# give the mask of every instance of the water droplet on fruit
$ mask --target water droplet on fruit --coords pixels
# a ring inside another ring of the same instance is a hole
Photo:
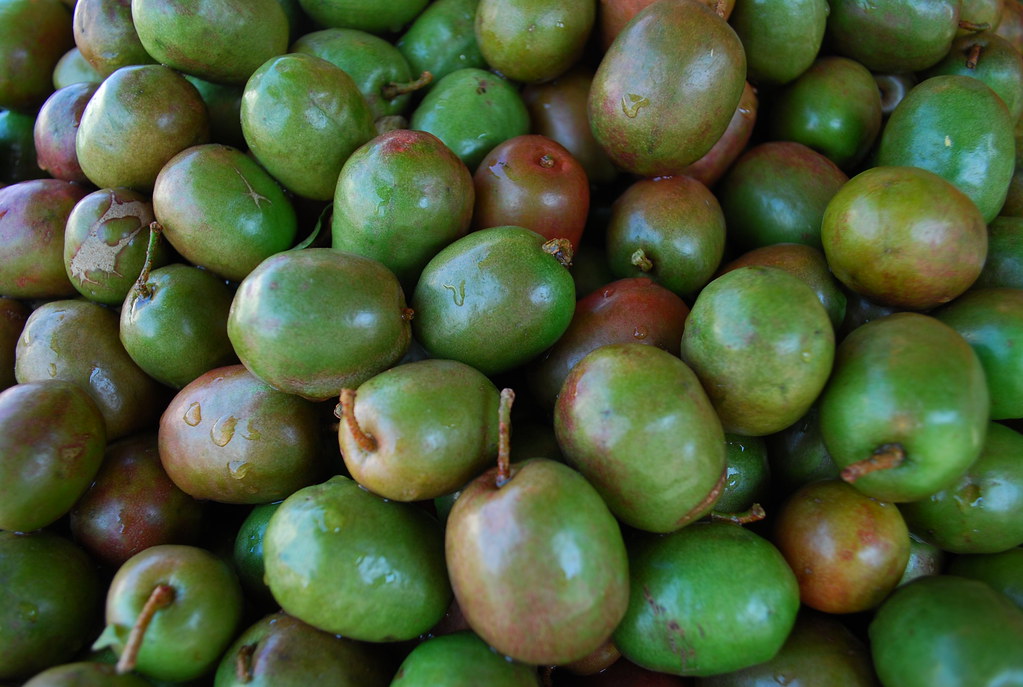
[[[454,305],[460,307],[464,305],[465,295],[465,282],[463,280],[459,282],[457,289],[453,284],[442,284],[443,288],[450,290],[452,292]]]
[[[210,431],[210,437],[214,444],[220,447],[226,446],[233,438],[235,432],[235,428],[238,420],[233,416],[224,416],[216,421]]]
[[[186,424],[193,427],[197,426],[201,421],[201,408],[199,402],[192,402],[185,411],[183,418]]]
[[[57,373],[57,368],[55,364],[53,363],[49,363],[49,374],[51,378],[55,377]]]
[[[649,99],[637,94],[629,94],[622,96],[622,109],[626,116],[630,118],[636,118],[641,108],[650,104]]]
[[[247,433],[243,434],[243,438],[250,441],[255,441],[261,439],[261,432],[254,426],[250,419],[246,426],[246,432]]]
[[[801,359],[805,362],[810,362],[812,358],[813,357],[811,352],[807,351],[803,351],[802,353],[801,351]]]
[[[239,460],[233,460],[228,463],[228,468],[230,476],[234,479],[243,479],[246,475],[250,467],[247,462]]]
[[[641,326],[639,326],[634,329],[633,337],[637,339],[642,340],[648,337],[648,332],[646,328]]]

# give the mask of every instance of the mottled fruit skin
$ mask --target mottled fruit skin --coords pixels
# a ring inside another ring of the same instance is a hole
[[[835,348],[835,335],[828,315],[812,290],[797,278],[777,267],[749,266],[726,273],[708,284],[697,298],[686,324],[681,347],[682,358],[696,372],[720,418],[725,431],[752,436],[761,436],[783,430],[801,417],[819,395],[831,371]]]
[[[828,20],[828,35],[831,46],[837,53],[856,60],[872,71],[880,73],[912,72],[924,70],[942,59],[948,52],[957,30],[961,2],[957,0],[883,0],[866,3],[855,0],[830,0],[831,14]]]
[[[1012,684],[1023,671],[1023,654],[1018,650],[1023,642],[1023,612],[1006,597],[979,581],[948,575],[922,577],[897,590],[876,613],[868,629],[874,665],[882,684],[894,687],[953,687],[959,685],[987,685]]]
[[[612,512],[625,523],[650,532],[670,532],[683,527],[708,512],[721,492],[725,473],[725,442],[720,423],[694,372],[676,357],[655,347],[635,343],[605,345],[584,356],[568,375],[555,406],[554,427],[558,443],[568,462],[579,470],[604,498]]]
[[[775,515],[773,540],[788,562],[799,582],[801,601],[809,607],[832,614],[861,612],[877,606],[899,583],[909,559],[910,541],[907,527],[898,509],[892,504],[867,497],[852,486],[839,480],[827,480],[805,486],[791,496]]]
[[[100,609],[102,589],[93,563],[82,550],[63,537],[47,532],[24,535],[0,530],[0,679],[17,683],[48,667],[71,660],[92,636],[97,613]]]
[[[398,0],[382,5],[372,0],[347,0],[340,2],[329,0],[298,0],[303,11],[317,23],[328,27],[353,28],[373,33],[393,33],[398,32],[427,6],[429,0]]]
[[[32,679],[25,683],[25,687],[147,687],[151,684],[141,677],[133,673],[118,674],[115,666],[109,664],[88,662],[84,661],[55,666],[35,675]]]
[[[742,45],[732,28],[715,12],[697,0],[672,0],[653,4],[637,14],[615,40],[602,59],[594,78],[589,101],[589,116],[594,135],[616,165],[632,173],[647,177],[673,174],[703,156],[724,133],[739,101],[745,83],[746,61]]]
[[[737,0],[730,22],[743,44],[747,58],[747,79],[758,85],[776,85],[786,83],[796,78],[812,64],[820,49],[830,9],[827,0],[788,0],[784,2],[764,2],[760,0]]]
[[[623,616],[628,602],[628,566],[626,550],[618,524],[599,495],[582,476],[564,464],[537,457],[512,466],[510,479],[498,487],[496,467],[483,474],[463,490],[450,513],[445,534],[446,560],[455,596],[471,628],[499,652],[527,664],[559,664],[581,659],[606,641]]]
[[[78,163],[76,147],[76,136],[81,117],[87,104],[99,86],[95,83],[78,82],[67,86],[53,93],[41,107],[33,128],[33,141],[36,152],[38,167],[57,179],[82,183],[89,181]]]
[[[539,687],[537,668],[525,664],[509,661],[493,650],[475,634],[468,630],[429,639],[416,647],[403,661],[391,683],[391,687],[429,687],[433,685],[444,684],[453,687],[471,687],[475,685],[486,685],[490,687]]]
[[[715,186],[732,164],[744,151],[752,136],[760,108],[760,102],[756,91],[747,80],[744,86],[739,102],[725,131],[709,151],[697,160],[681,170],[680,174],[692,177],[709,187]]]
[[[157,62],[146,50],[141,43],[132,18],[131,0],[81,0],[74,3],[73,31],[76,45],[84,58],[96,71],[101,78],[109,75],[121,67],[142,64],[152,64]]]
[[[344,476],[335,476],[326,482],[301,489],[288,497],[271,517],[264,539],[266,578],[275,599],[286,612],[322,630],[363,641],[404,641],[421,635],[442,618],[452,597],[444,559],[442,527],[431,515],[410,504],[385,501]]]
[[[406,58],[414,74],[431,71],[435,81],[460,68],[486,68],[486,63],[479,51],[474,30],[475,15],[479,0],[437,0],[428,5],[416,18],[394,45]]]
[[[0,6],[0,108],[34,110],[53,92],[52,73],[59,59],[74,46],[70,11],[58,0],[5,0]]]
[[[931,316],[903,312],[870,321],[849,333],[837,349],[834,371],[821,397],[821,430],[826,447],[840,469],[872,457],[878,452],[900,447],[906,456],[898,466],[860,476],[853,484],[865,494],[884,501],[907,502],[922,499],[954,482],[981,453],[988,422],[988,391],[983,369],[971,346],[954,330]]]
[[[404,294],[395,276],[377,261],[326,247],[283,252],[264,261],[243,280],[233,301],[228,320],[228,335],[242,363],[255,375],[277,389],[316,401],[338,396],[342,388],[356,386],[399,361],[410,344],[410,328]]]
[[[614,634],[614,640],[625,658],[648,669],[679,675],[704,676],[742,669],[769,660],[780,650],[794,625],[799,607],[799,591],[796,579],[778,550],[768,541],[739,526],[728,523],[696,523],[668,536],[638,540],[629,545],[630,595],[628,612]]]
[[[1006,39],[986,31],[978,34],[967,34],[956,39],[945,58],[924,74],[925,78],[942,74],[960,74],[981,80],[991,88],[1007,106],[1012,122],[1017,123],[1023,110],[1023,57]]]
[[[872,301],[902,309],[925,310],[950,301],[970,287],[980,274],[987,256],[988,236],[985,221],[971,200],[950,183],[936,174],[916,167],[876,166],[856,176],[838,190],[824,210],[820,232],[823,248],[832,272],[843,284]]]

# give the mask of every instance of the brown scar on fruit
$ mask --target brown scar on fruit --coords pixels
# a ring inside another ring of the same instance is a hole
[[[95,229],[91,230],[79,249],[72,258],[69,264],[69,269],[73,277],[87,283],[97,284],[98,282],[88,277],[87,273],[91,271],[100,271],[122,276],[116,269],[116,263],[118,255],[128,244],[132,242],[142,229],[141,225],[128,235],[120,239],[112,245],[101,239],[96,233]]]
[[[247,192],[242,194],[249,197],[254,203],[259,210],[260,208],[260,201],[265,200],[268,204],[272,205],[272,201],[268,198],[258,193],[252,186],[246,177],[236,168],[233,169],[236,172],[247,188]]]

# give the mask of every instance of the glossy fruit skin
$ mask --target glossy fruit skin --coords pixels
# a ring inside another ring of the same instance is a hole
[[[25,687],[148,687],[152,684],[134,673],[117,674],[115,666],[109,664],[88,662],[83,661],[55,666],[35,675],[32,679],[25,683]]]
[[[15,183],[0,190],[0,293],[8,297],[25,299],[66,297],[77,293],[69,280],[63,264],[64,227],[73,208],[88,192],[85,187],[69,182],[53,179],[41,179]]]
[[[559,143],[543,136],[531,134],[513,138],[503,142],[490,151],[477,168],[473,177],[475,192],[473,223],[476,228],[509,225],[521,226],[541,234],[545,239],[566,238],[575,247],[579,245],[587,220],[590,201],[590,183],[580,163]]]
[[[371,0],[346,0],[342,2],[335,2],[331,0],[299,0],[302,10],[317,23],[328,27],[353,28],[373,33],[392,33],[400,31],[402,27],[414,18],[428,4],[428,0],[401,0],[382,6]]]
[[[428,359],[394,367],[369,380],[358,388],[354,406],[355,417],[361,430],[373,438],[375,449],[367,450],[355,440],[346,416],[341,418],[338,437],[342,455],[350,474],[360,485],[385,498],[400,501],[423,501],[456,491],[493,463],[497,455],[497,424],[499,392],[488,378],[470,366],[452,360]]]
[[[457,69],[473,67],[485,69],[487,65],[480,52],[476,40],[474,28],[475,15],[479,0],[437,0],[428,5],[417,17],[397,41],[395,45],[408,61],[413,73],[432,72],[435,82]]]
[[[816,399],[830,374],[835,348],[835,336],[827,313],[811,289],[791,274],[774,267],[748,266],[726,273],[708,284],[700,293],[687,320],[681,347],[682,359],[696,372],[720,418],[725,431],[752,436],[760,436],[780,431],[797,421]]]
[[[528,379],[530,389],[541,404],[548,408],[552,408],[569,372],[589,352],[601,346],[614,343],[639,343],[655,346],[677,356],[685,321],[690,309],[680,297],[648,278],[632,277],[609,282],[577,301],[572,320],[565,332],[551,348],[531,364]]]
[[[287,251],[264,260],[239,286],[228,317],[228,335],[240,359],[252,373],[276,389],[317,401],[339,395],[341,388],[355,386],[396,363],[404,354],[410,342],[410,327],[403,293],[395,275],[375,260],[327,248],[310,248],[297,251]]]
[[[43,104],[35,121],[33,131],[33,140],[39,167],[55,178],[83,183],[88,181],[77,160],[76,143],[76,136],[80,120],[85,107],[98,87],[96,83],[76,83],[60,89],[52,94]]]
[[[930,316],[902,311],[867,323],[850,332],[838,347],[833,373],[821,397],[821,427],[825,445],[840,469],[870,457],[880,448],[893,443],[903,447],[906,457],[900,466],[859,477],[853,484],[867,495],[884,501],[907,502],[925,498],[955,481],[980,454],[987,428],[989,400],[983,368],[969,344],[954,330]]]
[[[243,601],[241,589],[236,576],[227,563],[208,551],[193,546],[168,544],[148,548],[129,559],[116,571],[107,593],[105,618],[107,626],[105,636],[113,635],[112,646],[119,655],[129,632],[156,585],[169,585],[174,591],[173,601],[154,615],[138,654],[137,671],[151,678],[175,682],[197,679],[212,669],[234,636],[241,617]]]
[[[741,42],[728,24],[704,4],[690,0],[673,0],[649,6],[640,12],[618,36],[603,57],[595,75],[589,101],[589,117],[594,134],[615,164],[630,172],[647,177],[673,174],[703,156],[725,131],[741,95],[745,81],[746,61]]]
[[[524,227],[493,227],[471,233],[446,247],[427,264],[413,294],[412,307],[416,314],[412,324],[416,338],[433,357],[449,358],[468,364],[489,375],[508,370],[535,357],[555,343],[568,327],[575,307],[574,283],[568,270],[552,255],[543,250],[544,238]]]
[[[267,526],[270,518],[279,506],[281,501],[255,505],[239,528],[234,544],[232,560],[243,588],[248,598],[261,602],[270,602],[276,605],[264,578],[265,569],[263,544]]]
[[[327,679],[336,687],[387,687],[390,676],[390,668],[372,648],[364,644],[319,630],[283,612],[277,612],[260,619],[243,632],[226,651],[217,669],[214,683],[215,687],[296,687],[313,684],[316,680]],[[239,656],[246,645],[254,648],[251,654],[243,663],[251,674],[246,679],[239,676]]]
[[[211,370],[192,381],[175,396],[161,416],[159,434],[159,452],[164,469],[177,486],[192,497],[226,503],[259,504],[285,498],[298,489],[313,483],[322,476],[325,466],[321,464],[318,416],[312,403],[293,395],[274,390],[251,374],[240,364]]]
[[[898,509],[892,504],[867,497],[851,485],[839,480],[827,480],[806,485],[791,496],[775,515],[773,540],[788,562],[799,582],[801,601],[811,608],[833,614],[860,612],[876,607],[899,583],[909,559],[910,543],[908,529]]]
[[[947,56],[925,73],[924,78],[944,74],[959,74],[979,79],[989,86],[1001,99],[1008,108],[1012,122],[1018,122],[1023,111],[1023,57],[1007,40],[988,31],[977,34],[970,34],[955,39]],[[971,65],[970,60],[972,53],[979,48],[979,58]]]
[[[593,0],[480,0],[475,19],[475,33],[480,52],[489,65],[510,79],[526,83],[536,83],[548,81],[567,71],[582,55],[595,20],[596,4]]]
[[[959,479],[944,489],[913,503],[903,504],[901,508],[909,526],[923,538],[948,552],[967,554],[998,553],[1023,544],[1023,472],[1018,458],[1023,447],[1023,435],[1001,424],[989,423],[982,453]]]
[[[1017,606],[1023,609],[1023,562],[1023,548],[1014,548],[1000,553],[956,556],[948,567],[949,574],[962,576],[982,581],[1009,597]]]
[[[464,162],[470,171],[474,171],[482,159],[493,147],[510,138],[529,133],[530,124],[528,112],[516,88],[500,76],[478,68],[464,68],[452,72],[435,83],[413,113],[410,122],[410,128],[434,134]]]
[[[271,58],[260,66],[246,82],[240,113],[245,142],[262,166],[286,188],[296,194],[313,200],[328,200],[332,198],[340,171],[345,161],[356,148],[374,137],[373,117],[368,105],[350,76],[335,65],[311,55],[292,53]]]
[[[74,45],[70,11],[58,0],[8,0],[0,6],[0,108],[32,110],[39,106],[54,90],[51,78],[54,68],[61,56]]]
[[[66,539],[48,532],[23,535],[0,530],[0,663],[0,679],[18,682],[48,667],[71,659],[92,635],[95,616],[101,604],[101,585],[92,562],[82,550]]]
[[[629,610],[613,636],[624,657],[648,669],[679,675],[704,676],[742,669],[769,660],[782,647],[793,626],[799,606],[798,583],[778,550],[767,540],[735,524],[698,522],[670,535],[633,542],[629,550],[630,578]]]
[[[989,246],[987,258],[980,274],[974,284],[974,288],[997,288],[1002,287],[1019,289],[1023,288],[1023,217],[1015,217],[999,216],[988,225],[989,239]]]
[[[27,532],[49,525],[65,514],[88,487],[100,466],[106,442],[106,434],[102,416],[92,399],[78,386],[65,381],[47,380],[10,387],[0,395],[0,424],[2,428],[4,460],[2,473],[3,497],[0,507],[0,529]]]
[[[191,146],[205,143],[209,137],[209,116],[205,105],[195,88],[176,72],[162,65],[125,66],[105,79],[88,103],[83,114],[76,138],[76,151],[81,168],[90,181],[100,188],[128,187],[149,193],[163,165],[179,152]]]
[[[762,503],[770,496],[770,468],[765,440],[760,437],[749,437],[737,434],[725,433],[726,451],[726,477],[719,497],[715,502],[713,510],[719,513],[741,513],[748,510],[756,503]]]
[[[280,3],[276,0],[154,0],[132,0],[132,18],[141,44],[150,55],[161,63],[180,71],[220,83],[243,84],[256,69],[266,61],[287,51],[289,32],[288,20]]]
[[[923,81],[911,90],[891,115],[880,138],[876,161],[879,166],[915,166],[931,171],[950,182],[974,201],[987,223],[994,219],[1005,201],[1015,162],[1015,148],[1012,119],[1004,103],[990,88],[978,79],[959,75],[939,75]]]
[[[683,297],[693,295],[709,281],[719,265],[725,249],[725,217],[716,197],[700,182],[690,177],[680,176],[637,180],[617,198],[612,206],[605,238],[607,260],[614,275],[620,278],[648,276],[666,288]]]
[[[812,64],[820,49],[830,9],[827,0],[791,0],[771,3],[760,0],[737,0],[729,21],[742,42],[747,56],[747,79],[758,85],[784,84],[796,78]]]
[[[732,164],[745,150],[752,136],[758,117],[760,102],[755,90],[747,80],[744,86],[742,94],[726,130],[710,150],[697,160],[681,170],[681,174],[692,177],[709,187],[715,186]]]
[[[921,578],[897,590],[879,609],[869,627],[870,644],[876,670],[883,684],[895,687],[949,687],[967,684],[986,685],[1011,684],[1023,669],[1023,655],[1018,650],[1023,638],[1023,611],[1013,605],[1009,599],[979,581],[948,575]]]
[[[157,63],[143,46],[136,31],[131,11],[131,0],[78,0],[74,6],[73,29],[76,44],[85,60],[104,78],[123,66]]]
[[[58,61],[53,73],[53,84],[58,90],[67,86],[83,82],[98,85],[103,78],[82,56],[79,49],[75,47],[70,50]]]
[[[539,683],[536,668],[525,664],[509,661],[491,649],[487,644],[471,631],[463,631],[438,637],[433,637],[419,645],[404,659],[391,683],[392,687],[425,687],[442,684],[452,687],[472,687],[476,685],[487,685],[493,687],[536,687]]]
[[[410,294],[424,266],[441,249],[467,232],[471,223],[475,193],[471,175],[463,162],[435,136],[426,132],[399,129],[382,134],[357,149],[342,166],[334,194],[331,234],[333,247],[378,260],[391,270]]]
[[[618,524],[597,492],[581,475],[563,464],[536,457],[511,466],[511,479],[497,487],[497,467],[485,472],[464,489],[452,509],[445,533],[446,558],[454,594],[471,628],[498,651],[514,659],[531,664],[565,663],[582,658],[606,641],[625,612],[628,600],[628,559]]]
[[[821,238],[828,264],[836,277],[849,288],[878,303],[904,309],[926,310],[952,300],[972,285],[981,272],[987,255],[988,241],[985,221],[971,200],[943,178],[924,169],[902,166],[876,166],[854,177],[833,196],[823,214]]]
[[[149,235],[149,226],[155,219],[151,202],[146,195],[124,188],[97,190],[81,199],[68,216],[64,234],[63,259],[67,274],[76,290],[91,301],[114,306],[121,304],[138,277],[145,262]],[[167,250],[163,249],[153,253],[154,267],[167,262]]]
[[[452,597],[444,560],[442,527],[433,517],[410,504],[386,501],[364,490],[347,477],[335,476],[326,482],[301,489],[289,496],[271,517],[264,539],[266,578],[274,597],[286,612],[322,630],[365,641],[400,641],[417,637],[435,624],[444,614]]]
[[[936,546],[925,541],[910,531],[910,555],[904,573],[897,586],[902,586],[920,577],[940,574],[945,568],[947,554]]]
[[[678,358],[655,347],[633,343],[604,345],[581,358],[568,375],[555,405],[554,426],[558,443],[569,464],[577,468],[599,492],[612,512],[624,523],[649,532],[670,532],[685,526],[708,512],[719,494],[725,477],[725,442],[720,423],[695,374]]]

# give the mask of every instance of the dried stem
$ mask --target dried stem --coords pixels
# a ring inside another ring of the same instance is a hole
[[[432,72],[424,71],[417,79],[407,82],[391,82],[385,85],[381,89],[381,95],[386,100],[390,100],[405,94],[411,93],[424,87],[432,82],[433,78]]]
[[[130,632],[122,653],[116,665],[116,673],[125,674],[134,670],[145,634],[156,612],[172,603],[176,596],[174,588],[165,584],[160,584],[155,587],[144,605]]]
[[[976,69],[984,47],[980,43],[976,43],[970,46],[965,65],[970,70]]]
[[[725,513],[717,511],[712,511],[710,515],[711,521],[728,522],[739,525],[749,524],[763,520],[766,516],[766,512],[760,504],[754,503],[748,510],[737,513]]]
[[[160,243],[163,228],[158,222],[152,221],[149,226],[150,231],[145,260],[143,267],[136,282],[135,287],[143,298],[149,299],[152,295],[148,284],[148,280],[155,260],[155,255]]]
[[[555,257],[561,265],[567,268],[571,267],[574,254],[571,242],[567,239],[563,238],[555,238],[547,241],[542,245],[542,249],[547,253]]]
[[[841,477],[844,481],[851,483],[864,476],[873,472],[890,469],[899,466],[906,458],[904,447],[897,443],[891,443],[880,446],[869,458],[851,464],[842,470]]]
[[[358,446],[364,451],[369,452],[377,451],[377,442],[374,437],[364,432],[359,425],[355,415],[354,405],[356,396],[356,392],[354,389],[346,388],[341,390],[340,397],[340,404],[341,414],[338,418],[342,420]]]
[[[509,388],[503,388],[500,394],[499,417],[498,454],[498,470],[496,480],[496,486],[501,487],[510,480],[510,420],[511,410],[515,397],[514,391]]]
[[[960,20],[958,23],[958,28],[968,32],[978,33],[992,29],[990,23],[977,23],[965,20]]]
[[[631,256],[630,261],[632,265],[637,267],[645,273],[651,271],[653,268],[653,263],[647,256],[642,248],[635,251]]]

